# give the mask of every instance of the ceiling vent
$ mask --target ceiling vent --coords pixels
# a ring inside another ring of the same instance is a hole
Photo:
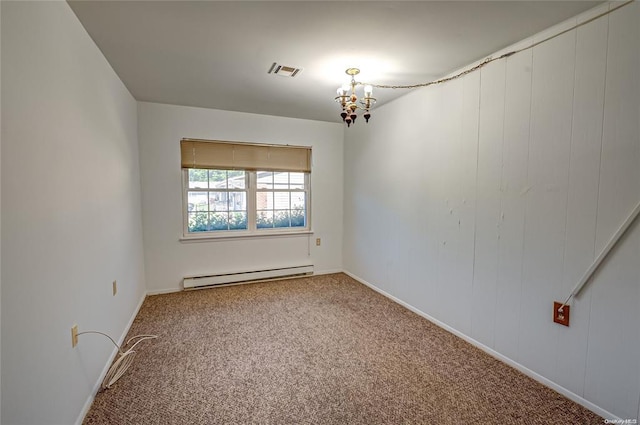
[[[270,68],[268,72],[269,74],[273,74],[285,77],[294,77],[299,74],[303,69],[299,68],[283,65],[278,64],[274,62]]]

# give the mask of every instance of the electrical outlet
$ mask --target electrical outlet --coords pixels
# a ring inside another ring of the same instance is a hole
[[[117,293],[117,282],[115,279],[112,283],[112,291],[114,297]]]
[[[321,246],[321,238],[316,238],[316,246]]]
[[[71,337],[72,349],[73,347],[74,349],[78,342],[78,327],[77,325],[73,325],[71,329]]]
[[[554,322],[568,327],[569,325],[570,310],[570,306],[566,305],[563,306],[561,302],[554,302],[553,315],[553,320]],[[562,311],[559,309],[562,308]]]

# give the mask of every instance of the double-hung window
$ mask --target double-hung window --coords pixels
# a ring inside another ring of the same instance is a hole
[[[183,229],[185,238],[194,237],[238,236],[285,233],[310,230],[310,178],[311,148],[274,145],[265,145],[184,139],[181,143],[183,182]]]

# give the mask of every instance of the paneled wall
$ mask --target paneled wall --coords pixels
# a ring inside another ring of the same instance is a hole
[[[552,323],[552,302],[564,299],[640,199],[640,5],[634,3],[604,17],[454,81],[414,92],[378,109],[369,126],[357,125],[345,132],[345,205],[344,270],[455,330],[603,414],[637,419],[640,401],[640,225],[634,224],[582,293],[572,303],[570,328]],[[614,5],[605,5],[515,45],[505,51],[529,45],[602,13]]]

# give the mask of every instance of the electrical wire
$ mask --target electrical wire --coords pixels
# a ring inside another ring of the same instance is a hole
[[[528,46],[505,53],[495,58],[489,57],[480,63],[459,73],[452,76],[424,83],[409,85],[388,85],[360,82],[355,83],[358,85],[370,85],[375,88],[386,89],[410,89],[426,87],[451,81],[478,70],[490,63],[502,59],[507,58],[517,53],[532,49],[537,46],[594,21],[632,3],[637,0],[629,0],[625,2],[585,21],[575,25],[558,33],[536,42]]]
[[[133,350],[139,343],[145,340],[159,338],[155,335],[137,335],[127,340],[126,343],[120,346],[116,343],[114,339],[107,334],[102,332],[90,330],[78,333],[78,337],[83,334],[99,334],[108,338],[118,350],[117,358],[112,364],[106,374],[102,382],[101,386],[104,390],[110,388],[114,383],[123,376],[126,371],[131,365],[135,357],[136,351]],[[130,348],[126,347],[133,342]]]

